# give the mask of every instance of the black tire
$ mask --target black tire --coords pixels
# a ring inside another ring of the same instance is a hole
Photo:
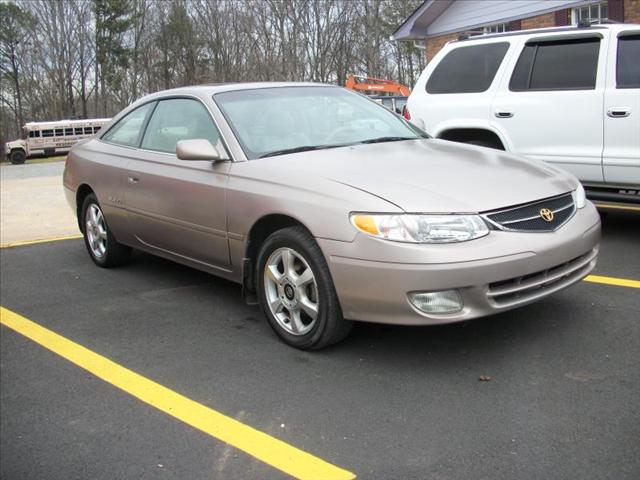
[[[118,243],[112,233],[107,224],[98,201],[94,194],[89,194],[84,201],[80,213],[79,223],[84,238],[84,242],[90,257],[97,266],[105,268],[120,266],[130,262],[132,248]],[[104,240],[105,250],[102,255],[98,255],[91,246],[90,235],[87,223],[87,212],[92,207],[97,207],[101,214],[103,219],[104,229],[106,232],[106,240]]]
[[[323,348],[338,342],[346,337],[353,326],[353,322],[344,319],[329,269],[322,252],[310,233],[301,227],[293,227],[280,230],[269,236],[263,244],[258,257],[256,272],[256,281],[259,303],[272,328],[283,341],[289,345],[302,350],[315,350]],[[294,335],[281,326],[271,311],[267,299],[267,292],[265,286],[265,267],[268,260],[275,251],[284,248],[293,250],[304,259],[314,276],[317,287],[317,316],[313,325],[307,333]]]
[[[13,150],[10,154],[10,159],[9,157],[10,163],[15,165],[24,164],[26,160],[26,155],[24,151],[22,150]]]

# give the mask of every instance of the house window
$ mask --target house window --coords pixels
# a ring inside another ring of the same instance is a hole
[[[506,32],[508,30],[507,25],[506,23],[502,23],[498,24],[490,25],[482,27],[483,33],[483,34],[500,33]]]
[[[595,3],[572,9],[572,24],[576,25],[581,21],[587,21],[590,23],[601,23],[608,20],[608,2]]]

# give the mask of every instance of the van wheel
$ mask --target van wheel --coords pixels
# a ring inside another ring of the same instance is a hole
[[[344,319],[326,261],[319,247],[311,235],[302,227],[293,227],[280,230],[269,236],[262,246],[257,263],[257,279],[259,303],[272,328],[284,342],[296,348],[307,350],[320,349],[342,340],[352,328],[352,322]]]
[[[119,266],[127,263],[130,259],[132,248],[118,243],[109,228],[100,206],[95,195],[91,194],[85,198],[81,212],[80,224],[84,238],[85,245],[90,256],[96,265],[105,268]]]
[[[10,153],[10,162],[15,165],[22,164],[24,163],[26,159],[26,155],[24,151],[22,150],[15,150]]]

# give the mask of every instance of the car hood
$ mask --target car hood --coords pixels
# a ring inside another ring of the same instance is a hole
[[[371,194],[384,199],[407,212],[440,213],[459,212],[481,212],[529,202],[565,193],[578,187],[578,181],[569,174],[550,165],[492,149],[438,140],[418,140],[361,145],[291,154],[255,161],[268,163],[280,171],[293,171],[327,179]]]

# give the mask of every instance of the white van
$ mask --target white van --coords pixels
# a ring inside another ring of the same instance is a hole
[[[434,137],[512,151],[528,157],[553,163],[571,172],[584,183],[590,198],[640,203],[640,24],[612,24],[530,30],[465,38],[447,44],[426,67],[408,99],[406,114]]]

